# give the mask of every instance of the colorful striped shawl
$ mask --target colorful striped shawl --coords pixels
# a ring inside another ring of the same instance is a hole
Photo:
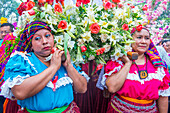
[[[39,21],[35,21],[30,23],[28,23],[25,27],[25,28],[23,32],[19,38],[19,40],[11,33],[9,34],[5,37],[1,47],[0,48],[0,86],[2,85],[4,81],[3,78],[5,70],[5,66],[7,63],[9,59],[11,54],[17,50],[17,51],[30,52],[31,50],[31,42],[34,35],[38,30],[42,29],[46,29],[50,31],[51,33],[51,30],[45,22]]]

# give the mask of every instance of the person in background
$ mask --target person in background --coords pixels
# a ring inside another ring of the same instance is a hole
[[[2,43],[4,38],[5,38],[6,35],[13,32],[14,26],[12,24],[8,23],[3,23],[0,27],[0,47]],[[6,99],[2,96],[0,96],[0,113],[4,112],[3,111],[3,104],[5,100]],[[1,53],[0,52],[0,54],[1,54]],[[1,69],[0,68],[0,70],[1,70]]]
[[[14,26],[10,23],[3,23],[0,27],[0,46],[2,44],[3,40],[7,34],[11,33],[12,31],[13,33]]]
[[[28,112],[31,113],[39,112],[39,113],[43,112],[44,113],[48,112],[53,113],[59,113],[74,112],[79,113],[79,108],[73,100],[74,99],[73,94],[73,89],[79,93],[85,93],[87,89],[87,83],[86,79],[80,71],[79,73],[71,63],[69,51],[67,53],[67,57],[66,61],[61,63],[61,56],[65,52],[54,47],[54,38],[52,34],[51,35],[51,30],[45,22],[39,21],[35,21],[27,24],[21,36],[19,43],[15,46],[16,52],[12,53],[11,57],[5,67],[5,71],[4,78],[5,82],[0,89],[2,89],[1,94],[7,98],[11,98],[15,97],[17,99],[17,103],[22,107],[17,111],[22,111],[26,113]],[[51,53],[52,49],[55,50],[52,56],[51,60],[47,61],[45,60]]]
[[[138,55],[139,55],[137,60],[131,60],[126,56],[121,57],[121,60],[117,60],[113,59],[107,62],[106,66],[105,67],[105,73],[102,77],[101,83],[104,87],[108,88],[109,92],[113,93],[111,100],[108,106],[107,113],[129,112],[128,113],[132,112],[159,113],[167,113],[168,111],[168,97],[170,94],[170,89],[168,84],[170,81],[170,76],[168,72],[166,63],[161,59],[157,50],[150,38],[150,34],[148,29],[144,27],[141,28],[143,29],[138,29],[134,28],[131,33],[135,43],[132,43],[132,47],[133,51],[138,53]]]
[[[162,41],[162,45],[166,51],[169,57],[170,57],[170,39],[166,39]]]

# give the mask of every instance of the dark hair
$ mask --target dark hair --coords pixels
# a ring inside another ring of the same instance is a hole
[[[13,31],[14,27],[11,23],[3,23],[0,27],[0,28],[5,26],[9,26],[10,27],[10,31],[13,32],[14,30]]]
[[[170,41],[170,39],[166,39],[162,41],[162,45],[165,43]]]

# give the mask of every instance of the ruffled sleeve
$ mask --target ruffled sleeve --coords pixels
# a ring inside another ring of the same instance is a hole
[[[2,91],[1,89],[1,95],[2,95],[7,98],[11,98],[13,95],[11,91],[11,88],[16,85],[20,85],[25,79],[31,76],[36,74],[37,73],[36,68],[35,70],[33,63],[32,65],[28,58],[30,56],[26,56],[26,54],[20,52],[16,52],[12,54],[11,57],[8,62],[6,66],[5,72],[4,74],[4,78],[5,82],[1,87]]]
[[[74,63],[73,65],[74,67],[79,73],[80,74],[86,78],[87,82],[88,82],[90,78],[83,70],[82,72],[80,67],[75,65]]]
[[[159,95],[164,96],[170,96],[170,89],[169,85],[170,81],[170,75],[167,69],[164,69],[164,75],[166,76],[164,76],[160,86],[159,89]]]
[[[97,87],[102,90],[105,88],[103,87],[107,88],[106,84],[105,83],[106,80],[108,76],[112,76],[110,75],[117,73],[119,70],[120,72],[120,70],[123,66],[124,65],[122,61],[118,60],[111,59],[113,60],[109,60],[105,66],[104,68],[99,75],[100,80],[99,78],[96,86]]]

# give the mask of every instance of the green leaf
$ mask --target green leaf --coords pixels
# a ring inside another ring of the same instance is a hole
[[[100,61],[105,64],[106,64],[105,60],[100,56],[97,58],[99,58],[99,62]]]
[[[84,28],[80,27],[83,32],[85,33],[85,32]]]
[[[86,29],[85,30],[85,31],[89,31],[89,23],[88,21]]]
[[[100,29],[100,31],[99,32],[103,34],[107,33],[108,34],[111,32],[109,31],[104,29]]]
[[[132,39],[134,38],[130,35],[126,35],[127,38]]]
[[[73,32],[67,31],[68,35],[73,38],[76,39],[76,37],[71,33]]]
[[[64,49],[66,60],[67,58],[67,45],[69,37],[68,39],[69,35],[66,33],[64,33]]]

